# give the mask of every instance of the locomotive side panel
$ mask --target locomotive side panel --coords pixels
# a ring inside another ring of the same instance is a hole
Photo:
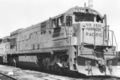
[[[18,47],[17,49],[18,51],[22,50],[20,51],[29,50],[34,50],[42,48],[43,48],[47,47],[45,48],[52,46],[51,42],[52,44],[51,40],[52,42],[52,35],[51,35],[53,33],[50,31],[52,31],[49,27],[48,29],[48,24],[47,22],[45,27],[44,25],[45,29],[41,28],[41,27],[40,23],[38,27],[36,27],[37,25],[36,26],[35,24],[35,28],[32,28],[28,30],[26,30],[22,32],[18,35],[17,42],[18,46],[16,47]],[[48,34],[50,33],[51,33],[51,34]]]
[[[36,28],[26,29],[20,33],[18,34],[17,39],[17,50],[21,50],[32,49],[31,45],[29,44],[31,44],[30,41],[34,32],[37,32],[41,29],[38,27],[34,27]]]
[[[76,45],[77,43],[77,41],[75,37],[72,37],[72,34],[73,28],[71,27],[60,26],[56,28],[53,28],[47,21],[42,23],[41,24],[41,25],[37,27],[37,25],[33,26],[35,28],[32,28],[26,29],[19,34],[18,33],[17,42],[17,52],[29,50],[27,51],[37,50],[50,48],[54,48],[58,47],[56,48],[63,47],[72,45]]]

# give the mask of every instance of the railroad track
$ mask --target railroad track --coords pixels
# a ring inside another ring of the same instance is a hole
[[[0,80],[18,80],[14,78],[3,73],[0,73]]]
[[[51,71],[42,70],[42,72],[40,69],[39,71],[44,73],[48,73],[52,75],[64,76],[67,77],[74,78],[74,80],[120,80],[120,77],[110,76],[86,76],[86,75],[75,72],[71,71],[67,71],[63,70],[63,73],[62,73]],[[38,69],[36,70],[37,69],[32,69],[33,70],[38,71]],[[21,68],[24,69],[26,68]],[[27,69],[28,69],[28,68],[27,67]],[[31,69],[30,69],[30,70],[31,70]]]
[[[14,74],[10,76],[8,74],[6,75],[7,74],[3,72],[1,73],[0,74],[0,80],[18,80],[16,79],[20,80],[24,79],[25,80],[29,80],[30,78],[29,79],[26,78],[28,77],[30,76],[28,75],[31,75],[37,78],[40,78],[38,79],[37,80],[41,79],[40,80],[42,79],[43,80],[54,80],[52,79],[57,80],[120,80],[120,78],[119,77],[109,76],[85,76],[80,74],[74,73],[76,72],[70,73],[72,72],[66,72],[65,70],[65,73],[61,73],[46,71],[39,71],[39,73],[37,69],[37,71],[33,70],[31,70],[27,68],[27,70],[22,68],[20,69],[16,69],[18,68],[12,70]],[[24,78],[23,76],[25,75],[23,74],[27,74],[26,75],[25,79]],[[22,74],[20,73],[24,73]],[[33,80],[35,80],[34,78]]]
[[[87,80],[120,80],[120,78],[119,77],[109,76],[89,76],[88,79],[84,79]]]

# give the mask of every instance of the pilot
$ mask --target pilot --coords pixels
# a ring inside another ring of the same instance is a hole
[[[106,72],[106,70],[105,63],[106,65],[105,60],[102,59],[98,61],[98,67],[101,73]]]

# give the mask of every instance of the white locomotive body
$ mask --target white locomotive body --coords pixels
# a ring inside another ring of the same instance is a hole
[[[21,29],[11,33],[10,37],[10,41],[8,41],[10,44],[10,49],[9,53],[5,54],[7,55],[7,59],[9,64],[13,64],[19,66],[27,66],[43,68],[51,70],[52,69],[56,70],[56,71],[62,68],[73,71],[76,71],[83,74],[90,75],[103,75],[107,74],[109,75],[111,74],[108,68],[108,62],[111,62],[114,57],[116,57],[114,48],[116,48],[111,44],[109,44],[110,40],[109,35],[109,30],[107,25],[106,24],[106,18],[105,16],[101,16],[98,12],[92,9],[85,7],[74,7],[62,14],[55,17],[49,19],[41,23],[32,26],[25,29]],[[118,62],[114,63],[117,64],[117,63]]]

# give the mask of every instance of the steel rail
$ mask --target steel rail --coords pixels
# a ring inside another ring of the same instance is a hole
[[[5,74],[1,73],[0,74],[0,75],[4,76],[8,78],[8,80],[18,80],[14,78]]]

